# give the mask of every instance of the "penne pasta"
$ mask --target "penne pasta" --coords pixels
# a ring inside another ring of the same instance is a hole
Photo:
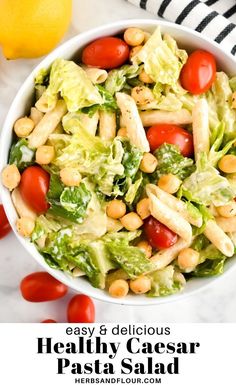
[[[59,123],[64,115],[66,114],[67,110],[65,102],[63,100],[59,100],[56,105],[56,106],[53,110],[46,113],[42,119],[34,129],[32,133],[30,134],[29,139],[29,147],[32,148],[37,148],[40,146],[45,144],[50,134],[52,133]]]
[[[147,188],[147,194],[150,199],[150,209],[151,215],[178,235],[186,241],[189,242],[192,238],[192,229],[190,224],[177,212],[172,209],[162,202],[152,193]]]
[[[157,186],[153,184],[148,184],[146,187],[146,191],[150,191],[152,193],[165,204],[170,208],[176,211],[177,212],[185,219],[191,224],[199,228],[202,226],[202,217],[197,217],[190,213],[187,209],[187,207],[185,203],[174,196],[166,192]]]
[[[21,195],[20,192],[19,188],[16,188],[12,191],[11,196],[12,200],[15,208],[17,212],[20,217],[25,217],[30,218],[34,220],[37,218],[36,213],[26,204]]]
[[[206,225],[205,232],[204,230],[204,235],[210,240],[212,244],[214,244],[217,249],[221,251],[224,255],[228,257],[232,257],[234,253],[234,245],[230,238],[229,238],[218,224],[213,220],[209,220]]]
[[[44,113],[46,113],[54,109],[57,103],[58,99],[56,96],[54,101],[53,99],[53,102],[51,102],[51,106],[49,108],[48,103],[48,99],[45,92],[44,92],[38,100],[35,105],[36,108],[40,111]]]
[[[102,139],[107,140],[111,140],[115,138],[116,134],[116,116],[115,112],[104,111],[100,111],[99,118],[100,118],[99,123],[99,135]]]
[[[94,84],[100,84],[105,82],[108,76],[108,75],[107,71],[103,69],[84,66],[81,68],[83,68],[89,78],[92,82]]]
[[[43,118],[44,114],[44,113],[40,111],[35,107],[32,107],[31,110],[30,117],[33,121],[35,125],[36,126],[40,121]]]
[[[157,124],[161,123],[168,124],[179,124],[183,125],[192,123],[192,117],[191,113],[187,110],[185,109],[181,109],[181,110],[174,112],[157,110],[147,111],[140,112],[140,116],[142,123],[144,127],[148,127]]]
[[[149,143],[146,137],[146,134],[141,121],[135,101],[132,97],[124,93],[120,92],[116,93],[117,103],[121,111],[122,119],[123,126],[127,128],[127,134],[131,143],[144,152],[149,152],[150,148]]]
[[[150,258],[151,263],[152,261],[153,267],[153,271],[163,269],[176,259],[181,250],[190,246],[192,240],[188,241],[188,242],[180,238],[174,245],[166,249],[158,251],[154,256]]]
[[[236,232],[236,216],[234,217],[227,218],[218,216],[220,217],[218,217],[215,218],[217,224],[223,231],[227,233],[228,232]]]
[[[195,160],[198,160],[199,157],[202,152],[209,153],[210,147],[209,124],[208,108],[208,104],[206,100],[204,99],[199,99],[201,100],[197,101],[192,111],[192,117],[193,123],[192,121],[193,136],[194,148]]]
[[[80,114],[80,119],[82,126],[86,128],[89,133],[94,136],[96,135],[99,119],[99,113],[97,110],[91,117],[87,114],[83,113]]]

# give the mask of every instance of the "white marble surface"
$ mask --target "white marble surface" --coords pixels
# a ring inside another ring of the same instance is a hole
[[[145,307],[127,307],[108,304],[96,301],[97,321],[102,322],[208,322],[236,322],[236,302],[235,298],[236,286],[236,280],[235,273],[232,273],[199,294],[171,304]],[[40,268],[18,242],[12,233],[0,242],[0,322],[38,322],[46,318],[54,318],[61,322],[65,322],[65,312],[68,299],[74,294],[70,292],[64,299],[50,303],[36,304],[26,302],[21,297],[19,290],[19,283],[24,276]],[[72,26],[66,38],[70,37],[81,31],[116,20],[131,18],[149,18],[154,16],[129,4],[124,0],[74,0],[74,9]],[[0,56],[0,125],[3,121],[5,114],[18,88],[33,67],[37,64],[38,60],[27,61],[21,60],[14,62],[8,62]]]

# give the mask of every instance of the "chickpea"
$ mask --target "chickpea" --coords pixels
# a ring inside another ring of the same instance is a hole
[[[116,199],[114,199],[108,203],[106,210],[108,217],[115,219],[118,219],[124,216],[126,212],[126,206],[124,202],[120,200]]]
[[[156,157],[150,153],[144,153],[143,157],[140,164],[140,170],[146,173],[152,173],[154,172],[156,168],[158,163]]]
[[[136,210],[138,214],[141,218],[142,220],[145,219],[151,215],[149,207],[149,198],[144,198],[138,202],[136,208]]]
[[[232,108],[236,109],[236,90],[234,93],[233,91],[232,98]]]
[[[152,255],[152,246],[146,241],[140,241],[137,245],[137,247],[141,249],[145,254],[147,258],[150,258]]]
[[[27,137],[32,131],[34,129],[35,125],[33,120],[27,117],[24,117],[17,120],[14,125],[14,130],[17,136],[23,138],[23,137]]]
[[[167,174],[162,176],[161,176],[158,182],[158,186],[163,190],[170,194],[172,194],[176,193],[179,189],[182,182],[181,181],[178,177],[172,174]]]
[[[235,173],[236,171],[236,156],[234,155],[230,155],[230,154],[222,157],[218,164],[219,169],[224,172],[227,173]]]
[[[198,265],[200,256],[198,252],[191,248],[186,248],[182,250],[181,250],[178,256],[178,264],[180,268],[186,272],[190,272],[194,270],[194,268]]]
[[[36,153],[36,162],[39,164],[45,165],[51,163],[55,155],[54,147],[52,146],[47,145],[43,145],[43,146],[38,147]]]
[[[136,294],[143,294],[148,292],[151,288],[151,282],[150,278],[149,278],[145,276],[141,276],[136,279],[132,281],[130,281],[130,289]]]
[[[143,82],[144,83],[151,84],[155,82],[153,80],[145,71],[144,69],[139,75],[139,80]]]
[[[128,294],[129,290],[129,286],[126,280],[122,279],[118,279],[118,280],[113,281],[109,288],[109,293],[112,297],[119,298],[125,297]]]
[[[140,45],[139,46],[133,47],[130,51],[129,57],[130,61],[137,53],[138,55],[138,52],[144,47]]]
[[[32,233],[34,229],[35,225],[35,221],[31,218],[27,217],[20,217],[22,218],[18,218],[16,224],[17,230],[19,234],[25,237],[29,237]]]
[[[144,105],[149,103],[154,100],[154,97],[152,92],[148,87],[142,86],[137,86],[132,89],[131,94],[132,97],[135,101],[137,105]]]
[[[60,177],[63,183],[67,186],[73,187],[74,186],[79,186],[80,183],[82,178],[81,179],[81,175],[77,169],[72,167],[64,167],[60,172]]]
[[[233,201],[228,204],[223,206],[221,206],[217,207],[217,210],[220,216],[228,218],[236,216],[236,202],[234,201]]]
[[[120,219],[121,223],[126,229],[130,231],[134,231],[141,227],[143,223],[142,219],[139,216],[139,215],[134,212],[131,212],[127,214]]]
[[[3,185],[11,191],[17,187],[19,185],[21,178],[20,172],[15,164],[11,164],[13,165],[8,165],[3,169],[2,174],[2,181]]]
[[[138,46],[142,44],[145,38],[144,31],[141,30],[141,29],[133,27],[131,27],[126,30],[124,34],[124,39],[127,44],[131,46]]]
[[[128,136],[127,133],[127,129],[124,127],[120,128],[117,132],[117,136],[123,137],[127,137]]]

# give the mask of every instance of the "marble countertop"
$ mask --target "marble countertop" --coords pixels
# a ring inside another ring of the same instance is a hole
[[[236,274],[232,272],[222,279],[198,294],[176,302],[157,306],[135,307],[126,307],[95,301],[97,314],[96,318],[97,322],[236,322],[236,301],[234,295],[236,291]],[[19,293],[19,283],[24,276],[34,271],[40,270],[40,267],[23,248],[12,233],[0,241],[0,322],[38,322],[46,318],[54,318],[61,322],[65,322],[65,311],[68,300],[75,293],[71,292],[61,300],[49,303],[35,304],[24,301]],[[129,4],[124,0],[74,0],[74,8],[72,26],[67,34],[66,39],[80,32],[102,24],[122,19],[133,18],[154,18],[154,16]],[[0,55],[0,125],[3,122],[5,115],[14,96],[25,78],[39,60],[21,60],[8,62]]]

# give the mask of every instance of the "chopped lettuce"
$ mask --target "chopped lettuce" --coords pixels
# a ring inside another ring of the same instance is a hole
[[[192,159],[182,156],[178,147],[174,145],[165,143],[158,148],[154,153],[154,154],[157,159],[158,163],[156,171],[157,180],[163,175],[171,173],[177,176],[182,180],[183,180],[187,177],[193,172],[194,168]]]
[[[200,159],[196,162],[197,167],[196,171],[192,173],[189,177],[185,179],[182,185],[182,195],[187,199],[193,202],[203,205],[209,205],[212,203],[216,206],[220,206],[226,204],[234,198],[234,194],[227,179],[220,175],[219,171],[212,166],[208,161],[206,154],[202,153]]]
[[[93,106],[89,107],[85,107],[81,110],[82,112],[87,114],[91,117],[93,116],[95,112],[99,110],[104,111],[108,111],[113,112],[117,110],[118,108],[117,104],[112,94],[102,86],[100,85],[96,85],[97,88],[102,98],[103,99],[102,104],[94,104]]]
[[[179,291],[183,288],[183,283],[176,279],[174,267],[170,265],[161,270],[158,270],[148,275],[150,277],[151,281],[151,289],[148,293],[149,298],[150,297],[154,297],[165,296],[173,294]]]
[[[208,157],[209,162],[212,166],[216,167],[216,166],[218,162],[230,149],[235,141],[235,139],[233,139],[226,143],[222,149],[222,146],[224,137],[225,129],[225,124],[226,123],[222,122],[217,126],[216,126],[211,135],[211,144],[212,144]]]
[[[230,140],[235,138],[236,132],[236,110],[231,108],[232,96],[232,91],[230,87],[229,80],[228,76],[223,72],[217,72],[215,81],[212,87],[212,91],[215,99],[219,119],[225,123],[225,133],[224,142],[228,142]]]
[[[166,35],[162,38],[159,26],[143,47],[132,59],[133,63],[136,64],[144,63],[144,68],[147,74],[156,82],[164,84],[172,85],[176,83],[179,78],[180,72],[187,59],[187,52],[183,50],[178,49],[177,45],[175,40],[168,35]]]
[[[130,205],[134,202],[139,189],[142,184],[143,178],[142,174],[140,172],[140,175],[138,179],[133,183],[130,186],[125,196],[125,201]]]
[[[61,59],[56,59],[53,63],[51,68],[50,75],[49,85],[44,94],[47,101],[48,107],[52,106],[55,102],[59,93],[66,103],[69,112],[73,112],[78,110],[84,107],[88,107],[97,104],[103,104],[103,99],[98,90],[97,87],[94,86],[84,70],[74,62]]]
[[[221,257],[216,259],[208,259],[204,262],[198,265],[195,270],[191,273],[191,276],[198,277],[206,277],[218,275],[222,274],[224,270],[224,265],[227,258],[224,256]]]
[[[137,65],[124,65],[118,69],[114,69],[110,71],[107,79],[105,83],[105,89],[112,95],[113,95],[117,92],[121,91],[125,86],[127,81],[127,79],[131,79],[135,78],[139,75],[140,71],[140,67]]]
[[[55,158],[54,163],[60,167],[72,166],[77,168],[82,173],[88,176],[91,176],[92,180],[98,185],[99,191],[106,195],[110,196],[112,194],[114,177],[123,175],[124,169],[122,162],[124,151],[121,140],[119,138],[115,138],[112,143],[104,143],[101,138],[91,135],[81,126],[79,133],[70,137],[69,145],[62,149],[58,157]]]
[[[59,177],[55,174],[51,174],[49,190],[47,194],[47,199],[50,204],[50,207],[48,211],[49,214],[67,219],[69,221],[77,223],[82,223],[86,215],[88,205],[91,199],[91,193],[82,181],[79,186],[73,187],[64,187],[61,182]]]
[[[49,76],[50,70],[43,68],[41,69],[40,69],[35,77],[35,81],[34,79],[35,85],[36,90],[37,88],[37,86],[47,86],[49,81]]]
[[[21,139],[12,145],[10,152],[9,159],[9,163],[11,164],[15,164],[18,168],[21,172],[22,171],[27,167],[33,164],[34,163],[35,155],[35,151],[29,148],[27,139]]]

